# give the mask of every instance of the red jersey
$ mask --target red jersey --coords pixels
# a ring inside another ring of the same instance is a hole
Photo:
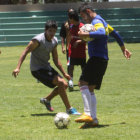
[[[74,58],[86,58],[86,43],[84,42],[80,43],[75,47],[77,48],[73,47],[73,44],[78,40],[80,39],[76,38],[72,38],[70,43],[68,51],[69,51],[69,57]],[[72,36],[74,36],[78,37],[78,33],[79,29],[80,28],[85,24],[82,23],[77,24],[79,25],[72,25],[70,29],[70,32]]]

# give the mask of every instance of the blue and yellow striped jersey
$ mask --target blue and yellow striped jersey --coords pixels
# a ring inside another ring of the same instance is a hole
[[[112,27],[108,24],[108,28],[109,34],[110,35],[114,38],[115,38],[115,39],[119,45],[120,47],[124,46],[124,44],[123,40],[117,31]]]
[[[91,38],[95,38],[93,39],[95,40],[88,42],[88,49],[89,57],[95,56],[98,57],[103,58],[107,60],[108,60],[108,49],[107,47],[108,35],[110,35],[115,38],[118,43],[120,46],[120,47],[124,45],[123,41],[121,37],[118,32],[115,31],[114,28],[109,25],[101,16],[98,15],[93,19],[91,24],[94,25],[94,26],[96,30],[95,32],[90,32],[89,34]]]
[[[102,18],[98,15],[93,19],[91,24],[94,25],[94,26],[96,30],[95,32],[90,32],[89,34],[91,38],[95,38],[93,39],[95,40],[88,42],[88,49],[89,57],[94,57],[92,56],[99,57],[105,59],[109,60],[108,59],[108,51],[107,47],[108,35],[107,24],[103,18]]]

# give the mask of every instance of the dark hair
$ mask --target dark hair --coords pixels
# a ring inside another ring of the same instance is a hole
[[[75,21],[79,21],[79,17],[77,12],[76,11],[72,11],[68,13],[69,20],[70,19],[74,19]]]
[[[57,29],[57,25],[56,21],[52,20],[48,20],[45,25],[45,30],[48,30],[49,28],[53,28]]]
[[[86,13],[86,10],[89,9],[94,12],[95,12],[92,6],[88,5],[88,3],[85,3],[81,5],[78,10],[79,13],[82,12]]]
[[[70,12],[75,11],[73,8],[69,8],[67,12],[69,15]]]

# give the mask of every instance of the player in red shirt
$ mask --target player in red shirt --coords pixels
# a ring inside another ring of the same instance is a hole
[[[69,85],[69,90],[72,91],[73,89],[73,76],[74,66],[76,65],[80,65],[81,67],[81,69],[82,71],[86,63],[86,42],[80,39],[78,35],[79,29],[80,28],[81,28],[84,24],[79,21],[79,17],[77,12],[75,11],[73,11],[68,14],[69,20],[71,24],[70,31],[70,36],[68,40],[69,44],[68,49],[68,64],[69,68],[68,69],[68,73],[71,77],[71,81],[70,79],[68,83]]]

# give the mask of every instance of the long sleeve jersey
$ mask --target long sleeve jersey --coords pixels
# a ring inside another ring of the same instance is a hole
[[[98,15],[92,20],[91,24],[94,25],[94,26],[96,30],[97,31],[91,32],[89,33],[90,37],[90,38],[94,38],[94,40],[93,41],[89,41],[88,44],[88,51],[89,57],[93,57],[93,56],[102,58],[108,60],[108,50],[107,45],[108,37],[107,24],[103,18],[102,18]]]
[[[93,19],[91,24],[94,25],[94,26],[96,30],[95,32],[90,32],[90,37],[95,39],[92,41],[88,42],[88,49],[89,57],[95,56],[98,57],[103,58],[107,60],[108,60],[108,50],[107,46],[108,36],[110,35],[115,38],[120,47],[124,45],[124,43],[121,37],[118,32],[115,31],[114,28],[109,25],[101,16],[98,15]]]

